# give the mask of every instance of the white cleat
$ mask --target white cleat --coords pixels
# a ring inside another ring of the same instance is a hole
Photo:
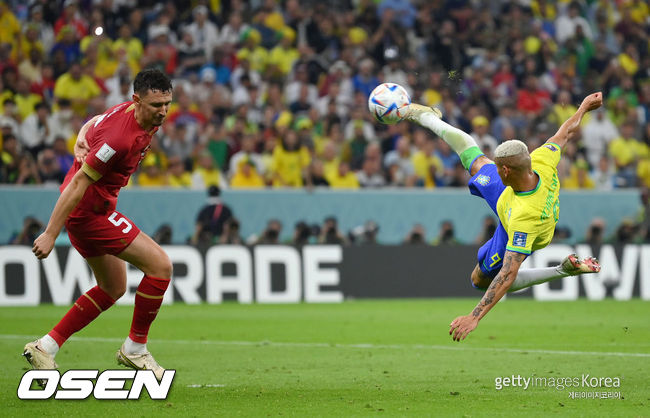
[[[25,358],[35,370],[52,370],[58,368],[53,356],[42,349],[40,345],[40,340],[36,340],[25,345],[23,355]],[[45,387],[45,381],[37,378],[37,382],[41,387]]]
[[[438,109],[434,107],[431,107],[415,103],[411,103],[409,106],[409,110],[406,119],[414,122],[419,123],[419,117],[424,114],[429,113],[433,114],[440,119],[442,119],[442,112]]]
[[[582,260],[580,260],[576,254],[571,254],[565,258],[561,264],[560,269],[564,272],[572,276],[583,274],[596,273],[600,272],[601,267],[597,259],[593,257],[587,257]]]
[[[151,354],[152,353],[147,352],[144,354],[126,354],[124,350],[124,345],[117,352],[116,357],[118,364],[138,370],[152,370],[159,381],[162,379],[165,369],[158,364]]]

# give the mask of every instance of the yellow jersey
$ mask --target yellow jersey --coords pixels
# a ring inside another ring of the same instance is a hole
[[[560,183],[558,177],[557,166],[561,156],[561,148],[556,144],[548,142],[531,153],[531,163],[533,171],[540,177],[535,189],[525,192],[516,192],[510,187],[506,187],[497,201],[497,213],[504,228],[508,235],[507,250],[529,254],[548,245],[552,240],[556,224],[559,219],[559,197]]]

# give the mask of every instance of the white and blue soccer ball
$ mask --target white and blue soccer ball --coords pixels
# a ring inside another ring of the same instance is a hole
[[[371,93],[368,100],[368,104],[369,110],[379,122],[386,124],[394,124],[402,120],[407,114],[411,100],[409,95],[403,87],[394,83],[382,83],[375,88]]]

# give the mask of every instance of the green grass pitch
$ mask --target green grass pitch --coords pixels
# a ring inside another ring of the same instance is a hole
[[[163,307],[150,335],[149,348],[163,366],[178,370],[168,400],[151,401],[145,391],[140,401],[56,401],[20,401],[15,391],[28,365],[20,355],[24,344],[48,330],[64,314],[68,307],[44,306],[24,308],[0,308],[1,416],[165,416],[355,416],[376,415],[399,416],[650,416],[650,303],[638,300],[619,301],[536,302],[530,299],[511,299],[499,304],[464,342],[456,343],[448,336],[448,324],[457,315],[469,313],[480,296],[475,299],[349,301],[341,304],[255,305],[224,304],[191,306],[178,304]],[[128,330],[132,308],[116,305],[67,343],[56,358],[62,369],[118,369],[114,356]],[[570,378],[583,376],[620,378],[620,388],[585,388],[589,392],[619,392],[624,399],[570,399],[572,388],[559,389],[548,386],[495,388],[495,378],[512,376]]]

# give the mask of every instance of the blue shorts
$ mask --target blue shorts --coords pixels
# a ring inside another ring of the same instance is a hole
[[[471,178],[468,184],[471,194],[481,197],[486,201],[492,210],[497,216],[498,224],[494,235],[478,250],[478,261],[479,267],[484,274],[490,278],[494,278],[500,270],[502,266],[508,240],[508,236],[498,217],[497,208],[496,209],[498,199],[506,187],[499,176],[495,164],[486,164]]]

